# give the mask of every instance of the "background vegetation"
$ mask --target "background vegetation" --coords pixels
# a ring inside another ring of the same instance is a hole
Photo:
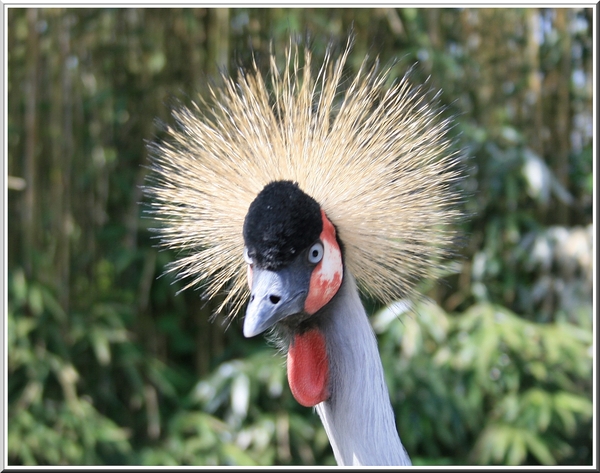
[[[287,384],[283,360],[261,339],[243,339],[238,319],[227,331],[221,320],[207,321],[211,310],[192,289],[176,295],[181,285],[160,274],[175,254],[155,249],[141,203],[147,160],[146,141],[161,137],[155,119],[167,121],[175,99],[190,101],[219,70],[249,60],[251,47],[263,58],[270,39],[279,52],[287,45],[289,32],[310,32],[318,59],[330,39],[341,40],[352,25],[357,39],[347,72],[351,75],[366,53],[398,61],[393,69],[399,77],[416,62],[413,78],[441,91],[446,114],[455,116],[456,144],[470,156],[465,207],[472,217],[464,223],[465,245],[446,279],[422,284],[429,301],[406,313],[409,300],[384,308],[369,300],[401,437],[415,464],[592,464],[592,27],[593,9],[229,9],[9,8],[8,13],[8,464],[241,465],[335,464],[317,415],[293,401]]]

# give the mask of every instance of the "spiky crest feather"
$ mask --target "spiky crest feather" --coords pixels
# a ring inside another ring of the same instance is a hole
[[[168,128],[169,140],[153,145],[152,180],[146,191],[152,197],[151,211],[163,226],[158,230],[162,245],[185,252],[168,270],[189,281],[185,288],[202,284],[209,298],[222,292],[226,295],[217,312],[229,305],[234,315],[248,296],[243,248],[242,225],[250,204],[267,183],[276,180],[293,180],[320,204],[337,229],[345,250],[345,264],[365,292],[386,302],[411,294],[415,280],[435,276],[441,259],[446,255],[454,235],[449,226],[460,214],[455,205],[458,199],[452,183],[460,177],[457,158],[450,150],[446,121],[440,119],[439,110],[429,105],[421,87],[412,87],[407,76],[387,89],[385,85],[391,73],[389,68],[380,72],[364,60],[356,76],[343,91],[343,72],[351,47],[350,41],[338,60],[333,60],[329,49],[317,74],[313,74],[310,50],[305,49],[302,68],[297,44],[286,50],[284,72],[279,71],[274,54],[270,59],[270,88],[256,66],[234,80],[224,75],[224,86],[211,88],[209,100],[173,111],[177,126]]]

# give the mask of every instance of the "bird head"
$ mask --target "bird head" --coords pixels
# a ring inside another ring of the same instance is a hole
[[[317,202],[303,191],[293,181],[276,181],[265,186],[252,203],[244,221],[243,233],[245,245],[244,254],[247,265],[248,284],[251,292],[243,329],[245,337],[251,337],[263,332],[278,322],[296,328],[324,307],[339,290],[343,276],[342,250],[338,241],[335,228]]]

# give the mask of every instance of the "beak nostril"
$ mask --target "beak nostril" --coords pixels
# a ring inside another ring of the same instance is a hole
[[[271,295],[270,297],[269,295],[269,301],[270,299],[271,303],[276,304],[280,301],[281,298],[280,297],[275,295]]]
[[[254,300],[255,296],[253,293],[250,298],[250,302],[252,302]]]

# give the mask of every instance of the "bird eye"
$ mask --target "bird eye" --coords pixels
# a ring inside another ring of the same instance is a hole
[[[243,256],[246,263],[250,265],[254,264],[253,263],[253,261],[251,257],[249,256],[248,249],[249,248],[245,247],[243,252]]]
[[[308,256],[308,261],[311,263],[316,264],[321,261],[323,257],[324,249],[323,245],[321,242],[317,242],[309,249]]]

